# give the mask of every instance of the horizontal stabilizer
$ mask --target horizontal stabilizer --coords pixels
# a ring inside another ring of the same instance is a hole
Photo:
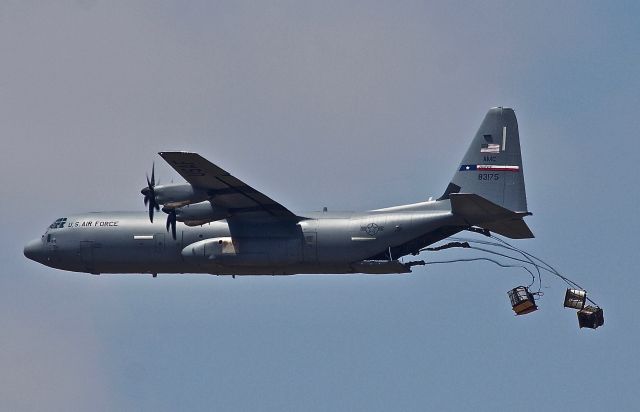
[[[522,218],[531,214],[527,212],[514,212],[500,206],[476,194],[460,193],[452,193],[450,196],[451,208],[453,214],[462,218],[470,225],[478,226],[498,234],[514,239],[534,238],[533,234]]]
[[[481,226],[490,231],[512,239],[523,239],[534,238],[534,236],[530,229],[522,218],[515,218],[515,219],[496,222],[485,224]]]

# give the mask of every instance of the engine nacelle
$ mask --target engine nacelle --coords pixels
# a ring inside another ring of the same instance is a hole
[[[172,209],[191,204],[201,202],[209,198],[209,196],[206,190],[196,188],[189,184],[169,184],[165,185],[156,185],[154,189],[156,203]]]
[[[189,226],[195,226],[214,221],[225,219],[230,216],[226,209],[214,206],[210,201],[202,201],[204,202],[195,203],[180,207],[175,209],[176,220],[184,223]]]

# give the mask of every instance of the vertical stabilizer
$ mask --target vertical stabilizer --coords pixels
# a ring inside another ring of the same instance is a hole
[[[508,210],[516,212],[527,212],[527,206],[521,153],[517,121],[513,109],[498,107],[489,110],[444,194],[440,199],[449,199],[451,193],[471,193],[476,194]]]

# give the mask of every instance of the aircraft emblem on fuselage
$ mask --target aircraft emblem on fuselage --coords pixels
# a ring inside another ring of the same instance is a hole
[[[367,232],[366,233],[371,236],[374,236],[379,232],[383,231],[384,227],[380,226],[375,223],[369,223],[368,225],[364,226],[361,227],[361,231]]]

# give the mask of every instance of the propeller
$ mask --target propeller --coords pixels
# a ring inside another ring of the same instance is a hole
[[[155,196],[155,170],[154,172],[155,166],[153,162],[152,166],[152,170],[151,179],[149,179],[148,173],[146,176],[147,183],[147,187],[143,188],[141,192],[144,196],[144,203],[146,207],[148,204],[149,215],[150,221],[153,222],[154,208],[157,212],[160,209]]]
[[[175,209],[172,209],[168,210],[165,208],[163,208],[163,210],[166,214],[167,212],[166,228],[168,232],[170,228],[171,230],[172,237],[175,241],[176,239],[176,213]]]

